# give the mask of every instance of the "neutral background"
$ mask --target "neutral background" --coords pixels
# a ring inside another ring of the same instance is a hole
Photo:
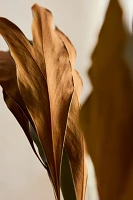
[[[14,118],[8,110],[3,102],[1,88],[0,90],[0,200],[45,200],[54,200],[53,191],[45,171],[35,156],[24,134]],[[77,51],[76,67],[82,77],[84,84],[81,100],[83,101],[91,90],[91,86],[87,77],[86,72],[91,63],[90,56],[97,40],[98,33],[100,29],[103,19],[108,2],[108,0],[39,0],[36,3],[48,8],[52,11],[55,23],[70,39],[74,45]],[[0,0],[0,16],[5,17],[9,19],[19,26],[28,38],[32,40],[31,29],[32,16],[30,8],[36,1],[32,0]],[[95,189],[95,182],[93,176],[93,166],[88,158],[89,176],[87,199],[94,200],[98,199]],[[123,1],[120,2],[122,3],[124,10],[124,19],[129,30],[131,31],[132,23],[132,16],[133,0]],[[7,50],[8,48],[4,41],[0,36],[0,50]]]

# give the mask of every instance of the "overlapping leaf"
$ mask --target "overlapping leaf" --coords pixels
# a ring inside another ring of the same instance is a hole
[[[93,63],[89,73],[93,87],[93,91],[82,108],[81,117],[81,121],[85,135],[88,151],[92,159],[95,168],[97,180],[99,195],[101,200],[114,200],[133,199],[133,194],[131,178],[132,177],[133,151],[133,84],[130,72],[130,70],[123,57],[126,40],[126,33],[123,26],[122,19],[122,11],[117,1],[115,0],[111,0],[106,16],[104,24],[100,33],[98,43],[93,53],[92,58]],[[130,192],[130,196],[126,193],[129,188]],[[130,180],[130,185],[128,181],[128,180]]]
[[[30,44],[18,27],[17,27],[11,22],[4,18],[0,18],[0,33],[8,43],[12,55],[16,63],[17,75],[17,81],[11,84],[16,84],[18,91],[20,90],[21,95],[17,97],[15,96],[12,97],[16,104],[14,106],[12,111],[11,106],[12,104],[8,102],[9,108],[15,116],[14,110],[16,105],[19,105],[22,110],[22,114],[26,115],[27,119],[30,119],[31,125],[35,128],[45,153],[49,169],[49,175],[52,180],[55,190],[57,198],[60,199],[60,165],[64,142],[66,147],[72,170],[73,179],[76,191],[76,195],[78,200],[84,199],[86,179],[84,156],[84,142],[82,133],[77,125],[79,109],[79,95],[82,83],[79,76],[73,67],[75,56],[71,52],[71,48],[74,53],[73,47],[66,37],[58,30],[58,32],[52,28],[52,16],[49,11],[35,4],[32,8],[34,18],[33,23],[33,45]],[[16,98],[18,98],[19,103],[16,102]],[[19,119],[17,119],[22,127],[22,125]],[[5,96],[6,100],[8,96]],[[15,90],[15,95],[17,94]]]
[[[17,84],[16,68],[15,63],[11,56],[9,52],[4,52],[0,51],[0,84],[3,89],[3,94],[5,102],[10,110],[13,114],[21,126],[25,133],[30,143],[33,150],[37,156],[39,158],[35,150],[35,148],[33,142],[33,140],[36,144],[40,152],[42,151],[41,145],[39,142],[37,135],[36,136],[32,134],[33,130],[31,128],[31,132],[29,125],[32,127],[34,126],[33,122],[28,112],[21,95]],[[42,152],[41,155],[43,162],[44,160],[44,156]],[[44,162],[43,166],[44,165],[46,167]]]
[[[79,105],[81,89],[82,89],[82,81],[77,71],[75,71],[73,67],[76,55],[76,52],[68,38],[64,36],[64,35],[56,26],[56,31],[58,35],[64,43],[65,44],[69,54],[70,61],[72,68],[73,72],[72,70],[74,81],[74,87],[75,87],[70,107],[69,109],[70,115],[68,115],[68,128],[67,126],[65,145],[68,155],[70,162],[71,167],[75,186],[76,191],[77,199],[84,199],[85,195],[85,191],[87,178],[87,172],[85,164],[84,141],[83,134],[78,124],[79,118],[80,105]]]

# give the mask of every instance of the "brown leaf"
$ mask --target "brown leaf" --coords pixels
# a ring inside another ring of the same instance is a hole
[[[4,52],[0,51],[0,84],[3,89],[3,94],[5,102],[10,111],[11,111],[17,120],[24,131],[27,137],[34,152],[41,162],[46,169],[46,167],[42,162],[39,157],[36,151],[34,146],[32,137],[30,133],[29,126],[29,121],[32,125],[33,123],[29,114],[24,103],[17,84],[16,68],[15,63],[9,52]]]
[[[81,122],[85,135],[88,151],[92,159],[95,169],[97,180],[99,195],[101,200],[122,200],[125,192],[129,186],[128,181],[131,177],[130,171],[132,168],[133,156],[133,85],[129,68],[128,67],[123,58],[125,42],[127,36],[122,23],[122,11],[117,1],[115,0],[111,0],[106,16],[104,24],[100,33],[98,43],[93,53],[92,58],[93,64],[89,72],[90,77],[94,88],[92,93],[82,108],[81,117]],[[124,199],[133,199],[133,189],[131,194]]]
[[[8,93],[9,96],[13,99],[14,99],[17,104],[24,108],[25,112],[27,112],[25,106],[25,105],[22,98],[18,88],[17,84],[16,69],[15,64],[9,52],[4,52],[0,51],[0,84],[5,92]],[[17,96],[16,94],[17,92]]]
[[[72,98],[71,105],[70,105],[68,118],[67,125],[68,123],[67,128],[65,140],[65,145],[67,153],[69,158],[70,164],[72,171],[73,179],[76,192],[77,200],[81,200],[84,199],[85,195],[85,191],[87,178],[87,172],[85,164],[85,163],[84,140],[82,130],[81,132],[80,128],[78,124],[79,118],[80,105],[79,103],[80,99],[80,95],[82,87],[82,81],[78,73],[74,68],[76,53],[76,52],[73,46],[68,38],[56,27],[56,31],[58,35],[65,45],[67,49],[69,55],[71,66],[73,71],[72,71],[74,79],[74,92]]]

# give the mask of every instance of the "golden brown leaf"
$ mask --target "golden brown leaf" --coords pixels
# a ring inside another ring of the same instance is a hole
[[[67,129],[65,139],[65,145],[67,153],[69,158],[70,164],[72,171],[73,179],[76,192],[77,200],[81,200],[84,199],[85,195],[85,191],[87,178],[87,171],[85,168],[85,160],[84,145],[84,141],[83,134],[78,124],[79,118],[80,105],[79,103],[80,99],[80,95],[82,87],[82,81],[78,73],[74,68],[74,64],[76,55],[76,52],[73,46],[68,38],[56,27],[56,31],[58,35],[59,36],[66,46],[67,50],[68,51],[71,65],[73,71],[72,71],[74,79],[74,92],[72,98],[71,105],[70,105],[67,125]]]
[[[92,56],[92,66],[89,72],[93,87],[93,91],[82,108],[81,117],[81,122],[85,135],[88,151],[92,159],[96,173],[99,195],[101,200],[117,200],[123,199],[124,192],[127,188],[128,179],[130,176],[133,160],[133,89],[133,85],[129,68],[123,58],[124,50],[126,39],[126,32],[124,29],[122,21],[122,11],[117,1],[115,0],[111,0],[106,16],[105,21],[99,36],[99,40]],[[129,196],[127,195],[128,199],[133,199],[133,189]]]
[[[10,111],[11,111],[17,120],[24,131],[27,137],[34,152],[39,159],[41,161],[36,151],[34,146],[33,141],[34,140],[35,144],[36,142],[39,149],[42,149],[36,141],[38,140],[34,137],[36,140],[33,139],[32,136],[29,129],[29,123],[32,124],[33,127],[34,125],[28,112],[25,105],[19,90],[17,82],[16,69],[15,63],[9,52],[4,52],[0,51],[0,84],[3,89],[3,94],[5,102]],[[43,163],[41,162],[45,168],[46,168],[45,163]]]

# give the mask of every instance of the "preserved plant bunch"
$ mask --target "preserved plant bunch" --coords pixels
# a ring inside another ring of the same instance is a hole
[[[84,200],[87,176],[85,164],[85,153],[84,138],[78,124],[80,106],[79,102],[82,85],[81,79],[78,73],[74,68],[74,65],[76,53],[73,46],[69,40],[57,27],[53,28],[53,19],[50,11],[35,4],[32,8],[33,16],[32,32],[33,36],[33,41],[31,42],[28,40],[17,26],[5,18],[0,18],[0,33],[8,44],[10,52],[0,52],[0,84],[3,89],[3,94],[5,102],[21,126],[25,133],[34,152],[44,167],[47,171],[55,192],[55,198],[59,200],[60,198],[60,188],[62,188],[64,199]],[[38,148],[38,152],[36,151],[35,144]]]

